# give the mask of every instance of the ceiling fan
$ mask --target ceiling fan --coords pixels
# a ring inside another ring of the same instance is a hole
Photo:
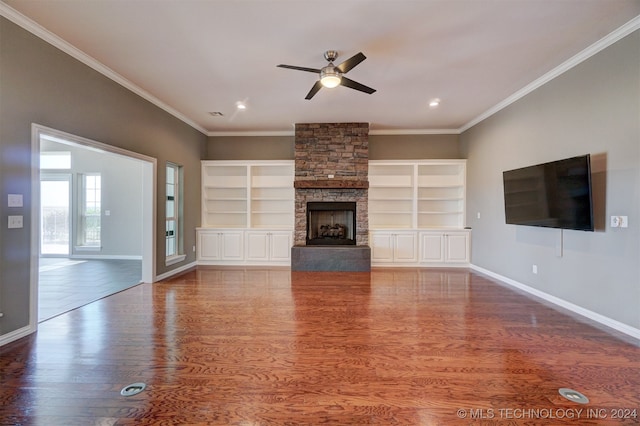
[[[316,73],[319,74],[319,79],[314,85],[304,99],[310,100],[322,87],[333,88],[340,85],[370,94],[374,93],[376,90],[347,78],[344,75],[367,58],[362,52],[355,55],[336,66],[332,63],[338,58],[338,52],[333,50],[329,50],[324,53],[325,59],[330,63],[321,69],[303,67],[281,64],[276,66],[278,67]]]

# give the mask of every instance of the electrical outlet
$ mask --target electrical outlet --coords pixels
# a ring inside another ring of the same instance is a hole
[[[617,227],[623,228],[627,228],[628,226],[628,216],[611,216],[610,221],[610,226],[613,228],[619,228]]]
[[[538,269],[537,265],[533,264],[532,267],[532,272],[533,274],[537,274],[538,273]]]

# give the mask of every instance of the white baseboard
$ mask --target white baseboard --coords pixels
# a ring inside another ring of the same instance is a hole
[[[101,260],[142,260],[142,256],[134,255],[100,255],[77,254],[68,256],[68,258],[73,259]]]
[[[638,329],[618,321],[579,306],[565,300],[526,285],[514,280],[472,264],[471,269],[483,274],[491,277],[510,286],[514,287],[556,305],[594,321],[598,323],[616,330],[634,338],[640,340],[640,329]]]
[[[161,281],[188,270],[196,267],[198,263],[197,262],[194,262],[187,264],[180,267],[167,272],[160,275],[156,276],[154,282]]]
[[[0,346],[2,346],[29,335],[35,332],[36,328],[30,325],[19,329],[18,329],[4,335],[0,336]]]

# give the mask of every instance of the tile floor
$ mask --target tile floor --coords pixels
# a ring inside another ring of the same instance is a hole
[[[89,260],[62,258],[40,258],[39,277],[39,322],[43,321],[136,285],[141,282],[141,260]]]

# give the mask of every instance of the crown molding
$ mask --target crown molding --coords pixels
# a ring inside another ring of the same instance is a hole
[[[250,137],[269,136],[294,136],[294,130],[283,130],[279,131],[211,131],[205,134],[210,137],[245,137],[252,136]]]
[[[640,16],[637,16],[625,24],[577,54],[542,76],[521,89],[475,118],[468,122],[458,129],[458,133],[462,133],[493,115],[537,89],[552,80],[583,62],[616,42],[640,28]]]
[[[429,135],[458,134],[460,133],[459,129],[393,129],[387,130],[381,129],[379,130],[370,130],[368,135]]]
[[[206,135],[207,131],[192,120],[125,78],[116,72],[72,45],[66,41],[1,1],[0,2],[0,15],[33,34],[48,43],[119,84],[172,115],[197,130]]]
[[[381,129],[379,130],[370,130],[368,134],[371,135],[443,135],[460,134],[460,129],[405,129],[387,130]],[[212,131],[205,134],[210,137],[248,137],[271,136],[294,136],[294,130],[284,130],[280,131]]]

